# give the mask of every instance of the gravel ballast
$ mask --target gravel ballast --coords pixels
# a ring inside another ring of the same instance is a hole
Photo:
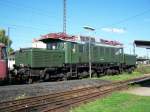
[[[68,81],[52,82],[47,82],[31,84],[19,85],[0,86],[0,102],[12,100],[20,99],[29,97],[42,95],[46,94],[59,92],[71,90],[80,88],[94,86],[98,85],[102,85],[107,84],[112,82],[103,80],[95,79],[85,79],[83,80],[72,80]]]

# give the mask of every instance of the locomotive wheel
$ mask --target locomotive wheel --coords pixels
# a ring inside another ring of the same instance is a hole
[[[67,76],[65,74],[61,73],[59,74],[60,78],[59,76],[58,80],[63,81],[67,80]]]
[[[105,73],[105,75],[112,75],[112,70],[108,69],[107,69]]]
[[[44,71],[42,69],[39,74],[40,76],[40,81],[43,81],[44,79]]]
[[[28,79],[28,84],[32,84],[33,83],[33,79],[31,78]]]
[[[80,78],[82,79],[83,78],[87,78],[89,75],[90,74],[86,71],[80,73]]]
[[[116,75],[118,75],[119,74],[119,70],[116,70]]]
[[[132,73],[132,69],[130,67],[128,70],[128,74],[131,74]]]
[[[62,78],[62,81],[66,81],[67,79],[68,78],[64,75]]]
[[[46,72],[44,79],[46,81],[48,81],[50,79],[50,75],[47,73]]]
[[[97,77],[97,72],[93,70],[92,73],[92,77]]]
[[[78,79],[82,79],[82,73],[78,73]]]

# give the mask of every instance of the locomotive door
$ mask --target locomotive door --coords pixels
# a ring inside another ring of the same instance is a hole
[[[122,62],[123,64],[124,60],[123,48],[120,48],[120,53],[119,58],[121,64]]]
[[[79,59],[78,56],[79,58],[78,53],[77,44],[75,43],[71,43],[71,63],[78,63],[79,61]]]
[[[78,54],[77,47],[76,43],[68,42],[66,43],[67,47],[66,45],[65,58],[65,62],[70,65],[70,77],[77,77],[77,69],[76,62],[77,64],[79,59],[78,58]]]
[[[73,64],[74,63],[78,63],[78,59],[79,61],[78,56],[78,52],[76,43],[67,42],[66,44],[65,55],[65,63]]]

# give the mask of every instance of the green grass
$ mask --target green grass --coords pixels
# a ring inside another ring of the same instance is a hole
[[[150,65],[148,66],[143,65],[139,65],[137,69],[136,68],[136,72],[139,72],[143,74],[146,74],[150,73]]]
[[[82,105],[81,106],[74,109],[70,110],[70,112],[150,112],[150,97],[148,96],[139,96],[126,93],[116,92],[118,93],[112,93],[112,95],[111,96],[107,96],[106,98],[96,100],[96,101],[86,104]]]
[[[118,75],[108,75],[110,76],[106,75],[108,76],[103,76],[99,78],[95,78],[97,79],[100,79],[114,81],[121,81],[131,79],[136,78],[140,76],[144,76],[142,75],[150,73],[150,66],[145,66],[142,65],[138,66],[138,68],[131,74],[125,73]]]
[[[131,74],[125,73],[118,75],[116,75],[104,76],[97,79],[100,79],[113,81],[119,81],[126,80],[134,78],[141,76],[143,76],[143,74],[138,72],[134,72]]]

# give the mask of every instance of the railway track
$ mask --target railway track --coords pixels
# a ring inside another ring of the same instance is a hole
[[[128,84],[131,84],[136,82],[145,80],[150,79],[150,76],[144,76],[146,77],[142,77],[125,81],[115,82],[110,84],[106,84],[102,86],[89,87],[73,90],[68,91],[64,92],[51,94],[39,96],[22,99],[18,100],[3,102],[0,103],[0,112],[40,112],[61,112],[66,111],[70,108],[74,106],[76,106],[82,103],[84,103],[95,99],[104,95],[108,94],[113,91],[119,90],[127,87]]]

